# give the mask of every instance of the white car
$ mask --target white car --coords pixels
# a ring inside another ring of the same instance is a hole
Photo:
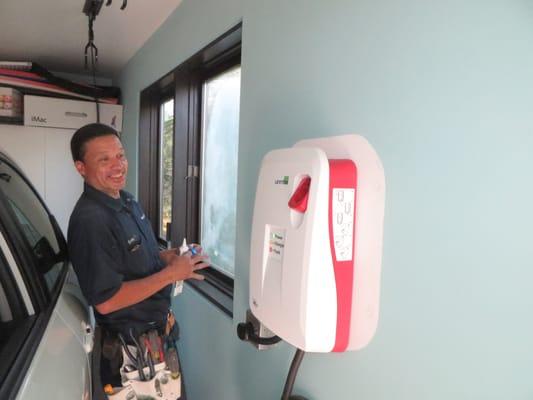
[[[8,157],[0,152],[0,399],[13,399],[32,400],[43,399],[66,400],[80,399],[84,400],[100,398],[92,393],[92,380],[91,361],[94,337],[89,317],[89,310],[82,297],[67,256],[66,243],[57,223],[31,184]]]

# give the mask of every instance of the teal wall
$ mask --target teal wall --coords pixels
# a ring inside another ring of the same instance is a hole
[[[226,317],[189,288],[174,303],[183,331],[181,350],[189,400],[279,399],[293,350],[284,344],[271,351],[257,352],[250,345],[239,342],[234,332],[247,307],[249,243],[255,186],[261,157],[271,149],[290,146],[299,139],[353,133],[365,135],[383,159],[387,182],[387,192],[380,324],[374,340],[362,351],[343,354],[311,354],[305,357],[296,384],[296,392],[314,399],[420,400],[431,399],[533,399],[533,210],[533,2],[525,0],[473,0],[469,1],[385,0],[269,0],[185,0],[117,77],[124,92],[126,144],[133,172],[136,167],[139,91],[234,25],[243,20],[242,81],[238,200],[238,240],[234,321]],[[136,191],[135,173],[131,174],[130,189]]]

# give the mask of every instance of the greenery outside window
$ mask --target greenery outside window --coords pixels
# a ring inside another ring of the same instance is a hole
[[[159,135],[160,135],[159,146],[159,223],[158,223],[160,239],[167,240],[169,232],[167,228],[171,222],[172,216],[172,189],[173,167],[173,138],[174,116],[174,100],[171,98],[162,103],[160,107],[160,124]]]

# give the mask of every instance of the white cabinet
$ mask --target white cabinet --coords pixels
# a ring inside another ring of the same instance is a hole
[[[45,186],[44,188],[45,179],[44,174],[45,156],[44,152],[45,144],[45,135],[43,129],[36,129],[13,125],[0,125],[0,150],[14,160],[33,184],[43,198],[45,194]]]
[[[0,150],[16,162],[41,195],[51,212],[56,218],[66,238],[69,217],[76,202],[83,190],[83,181],[75,169],[70,152],[70,140],[75,130],[11,125],[0,125]]]
[[[112,127],[119,132],[122,130],[122,105],[109,104],[54,98],[28,95],[24,95],[24,125],[29,126],[58,128],[77,129],[87,124],[97,122],[97,106],[99,112],[100,122]]]

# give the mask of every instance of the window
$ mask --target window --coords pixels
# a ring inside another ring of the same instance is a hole
[[[240,69],[242,27],[239,25],[212,43],[141,93],[139,141],[139,200],[153,224],[154,231],[159,233],[162,245],[179,247],[184,237],[189,242],[200,242],[210,257],[213,266],[204,270],[205,281],[187,281],[190,285],[203,294],[227,314],[232,315],[235,256],[236,205],[240,88]]]
[[[16,280],[13,275],[12,267],[16,268],[16,265],[7,261],[3,251],[10,253],[6,246],[5,237],[0,237],[0,358],[2,362],[0,365],[0,382],[2,382],[0,389],[0,395],[6,389],[4,383],[8,378],[10,372],[13,372],[13,365],[19,357],[23,356],[24,341],[30,334],[36,319],[36,316],[29,313],[21,297],[19,284],[23,284],[21,280]],[[24,356],[28,357],[28,353]]]
[[[206,81],[203,86],[202,127],[201,188],[200,220],[201,224],[200,235],[202,245],[210,256],[213,267],[230,276],[234,277],[236,229],[237,162],[238,147],[240,84],[240,75],[241,69],[239,65]]]
[[[172,98],[162,103],[159,110],[160,116],[159,135],[160,139],[158,148],[159,152],[159,221],[159,239],[168,240],[169,236],[168,228],[172,218],[172,188],[173,166],[173,137],[174,115],[174,102]]]

